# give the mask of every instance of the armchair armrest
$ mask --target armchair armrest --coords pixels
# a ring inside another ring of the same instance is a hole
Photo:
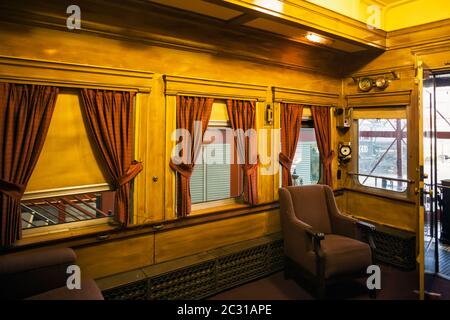
[[[313,249],[318,258],[323,258],[323,253],[321,249],[320,242],[322,240],[325,238],[325,234],[320,232],[318,232],[315,230],[309,225],[299,220],[294,220],[292,222],[294,226],[302,231],[311,238],[313,246]]]

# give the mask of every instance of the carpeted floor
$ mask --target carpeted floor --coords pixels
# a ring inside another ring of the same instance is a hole
[[[285,279],[282,271],[266,277],[240,286],[221,293],[210,298],[213,300],[307,300],[314,299],[312,288],[299,280]],[[404,271],[388,266],[381,266],[382,272],[381,280],[382,284],[382,288],[379,293],[377,299],[384,300],[411,300],[418,299],[418,295],[414,291],[418,289],[418,274],[414,271]],[[365,279],[360,279],[355,281],[338,284],[332,286],[327,289],[327,299],[353,299],[360,300],[369,298],[365,284]],[[450,299],[450,282],[433,276],[427,276],[427,290],[443,294],[441,299]]]

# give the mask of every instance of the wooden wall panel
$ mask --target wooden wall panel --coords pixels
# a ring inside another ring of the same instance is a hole
[[[166,232],[162,232],[155,235],[155,264],[173,259],[206,251],[222,246],[259,237],[280,231],[279,220],[279,214],[277,210],[268,212],[251,215],[193,226],[180,229],[170,230]]]
[[[345,209],[345,213],[382,224],[395,227],[403,230],[416,231],[417,229],[417,217],[415,204],[393,199],[384,198],[373,195],[350,191],[346,191],[346,200],[344,205]]]
[[[96,244],[84,247],[74,248],[77,255],[77,263],[80,267],[82,271],[82,277],[98,278],[153,264],[154,240],[154,235],[145,235],[138,237]]]

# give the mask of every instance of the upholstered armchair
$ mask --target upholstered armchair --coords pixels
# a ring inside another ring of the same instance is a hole
[[[67,277],[68,279],[67,268],[71,265],[76,265],[76,254],[71,248],[55,248],[37,251],[12,254],[0,256],[0,300],[17,300],[21,299],[42,300],[103,300],[102,294],[95,281],[91,279],[82,278],[80,289],[69,290],[66,285]]]
[[[324,185],[313,185],[309,186],[298,186],[279,189],[281,226],[284,239],[284,248],[287,259],[285,274],[289,278],[295,270],[299,270],[303,276],[316,283],[319,298],[324,298],[327,284],[345,278],[367,276],[366,271],[368,266],[373,264],[373,254],[374,244],[371,233],[375,228],[370,224],[342,215],[337,207],[332,189]],[[361,240],[361,228],[368,228],[368,244]],[[376,296],[376,291],[371,291],[371,297]]]

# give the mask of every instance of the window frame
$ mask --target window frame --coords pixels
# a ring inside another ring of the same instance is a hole
[[[371,193],[383,195],[389,195],[390,197],[402,199],[407,198],[410,192],[411,185],[409,177],[410,159],[409,154],[410,154],[409,133],[409,127],[410,123],[407,116],[407,108],[405,107],[405,117],[390,117],[388,113],[383,112],[381,117],[377,111],[377,108],[373,107],[368,113],[374,113],[374,116],[369,117],[369,116],[360,117],[352,119],[353,135],[352,134],[355,147],[353,152],[355,159],[352,171],[356,173],[352,175],[352,180],[357,189]],[[406,167],[406,177],[404,183],[406,184],[406,188],[402,191],[398,191],[390,189],[386,189],[381,187],[376,187],[363,184],[360,180],[359,163],[360,148],[359,137],[359,120],[370,120],[368,119],[391,120],[404,120],[406,123],[405,127],[406,129]]]
[[[23,238],[29,238],[37,236],[43,236],[56,233],[76,231],[88,228],[92,228],[110,225],[110,226],[114,225],[115,219],[115,212],[111,216],[107,217],[83,220],[83,221],[66,222],[53,225],[33,227],[29,228],[21,228]],[[95,192],[116,191],[111,184],[106,182],[101,184],[76,186],[72,187],[41,190],[26,192],[21,199],[20,202],[29,200],[56,197],[60,197],[73,195],[77,195],[85,193]],[[137,94],[133,99],[133,104],[132,109],[133,115],[132,124],[133,122],[132,143],[132,154],[135,154],[136,142],[137,98]],[[135,184],[133,179],[130,183],[130,212],[131,222],[132,224],[135,217],[134,206],[134,190]],[[94,148],[93,152],[100,152],[94,141],[93,143]],[[69,87],[70,90],[81,90],[81,87]],[[92,134],[87,132],[89,139],[93,139]],[[101,154],[97,154],[98,157],[104,161]],[[87,121],[83,112],[83,121]],[[110,176],[108,172],[106,176]],[[89,130],[87,126],[85,127]]]

